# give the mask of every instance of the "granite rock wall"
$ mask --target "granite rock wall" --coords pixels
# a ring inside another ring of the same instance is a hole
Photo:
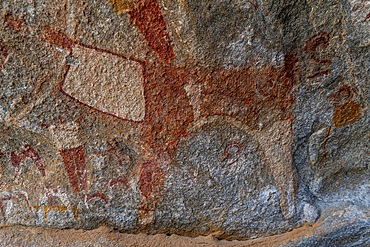
[[[60,0],[2,0],[0,6],[0,219],[4,227],[17,225],[57,228],[94,229],[105,225],[127,233],[174,234],[193,236],[216,234],[219,239],[247,239],[277,235],[310,225],[319,229],[299,242],[302,246],[332,243],[339,244],[363,244],[368,240],[370,175],[368,166],[370,154],[368,63],[370,52],[370,2],[358,0],[315,1],[227,0]],[[323,233],[323,226],[337,230]],[[338,234],[349,238],[340,240]]]

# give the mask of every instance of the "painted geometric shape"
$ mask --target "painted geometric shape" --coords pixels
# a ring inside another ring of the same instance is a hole
[[[91,49],[76,45],[73,49],[73,56],[76,61],[72,63],[62,86],[62,91],[81,103],[102,112],[124,119],[139,121],[143,120],[145,113],[145,103],[143,85],[144,79],[141,64],[106,52]]]

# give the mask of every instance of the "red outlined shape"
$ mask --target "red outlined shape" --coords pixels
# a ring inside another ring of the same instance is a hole
[[[65,169],[67,172],[73,191],[77,192],[81,190],[86,190],[87,182],[86,168],[85,159],[85,155],[84,150],[82,146],[78,147],[64,150],[60,150],[59,152],[63,159],[65,167]]]
[[[87,194],[85,197],[85,202],[87,203],[91,200],[95,198],[99,198],[103,200],[107,205],[108,203],[108,201],[105,195],[99,192],[98,192],[91,194]]]
[[[120,157],[117,152],[116,148],[115,148],[108,140],[107,143],[111,148],[104,152],[95,151],[94,153],[97,154],[104,156],[102,157],[106,156],[111,153],[112,154],[116,157],[120,166],[123,166],[123,164]],[[116,178],[109,181],[109,186],[112,187],[117,184],[120,183],[122,183],[127,187],[131,189],[131,187],[125,175],[123,173],[120,178]]]
[[[67,64],[59,87],[61,93],[78,103],[101,113],[129,122],[140,123],[142,127],[142,137],[143,157],[152,157],[143,159],[139,179],[139,188],[144,198],[149,199],[157,192],[163,181],[165,172],[156,164],[160,161],[159,157],[166,154],[172,159],[178,141],[187,135],[187,127],[195,120],[189,97],[184,87],[189,81],[189,75],[195,75],[197,84],[201,85],[202,96],[210,98],[209,104],[203,100],[201,107],[202,111],[199,117],[205,117],[219,115],[228,116],[244,123],[253,129],[258,129],[256,124],[264,113],[261,108],[273,106],[282,112],[281,119],[291,119],[289,109],[293,102],[292,88],[294,83],[296,58],[293,54],[286,54],[284,64],[281,68],[271,68],[275,65],[265,68],[251,67],[238,70],[213,70],[205,68],[180,68],[159,62],[155,64],[148,64],[141,60],[124,56],[118,53],[73,41],[72,48],[76,45],[99,52],[103,52],[127,60],[138,62],[142,67],[144,83],[145,113],[143,120],[137,121],[120,117],[114,114],[97,109],[75,98],[64,91],[63,86],[72,65]],[[215,101],[238,109],[237,114],[230,114],[218,104],[214,104]],[[258,85],[259,89],[264,95],[260,98],[256,89],[256,84],[258,80],[262,82]],[[123,181],[118,178],[109,182],[112,186]],[[263,84],[267,77],[272,78],[271,83]],[[261,75],[256,79],[254,75]]]
[[[232,157],[234,155],[238,155],[242,151],[242,147],[238,142],[234,142],[229,144],[225,147],[224,154],[224,156],[228,158]],[[227,165],[229,167],[235,163],[240,159],[238,158],[235,159],[235,160]],[[231,149],[234,149],[232,148],[237,148],[237,151],[233,153],[230,153]]]
[[[36,151],[28,144],[24,145],[25,150],[15,151],[7,153],[1,153],[10,155],[12,164],[16,169],[14,179],[18,178],[20,174],[19,163],[23,163],[26,159],[26,158],[30,158],[36,166],[37,168],[41,173],[44,178],[46,175],[44,167],[40,157]]]
[[[59,89],[61,93],[70,98],[74,101],[91,109],[104,114],[118,118],[122,120],[133,122],[142,122],[143,120],[138,121],[124,118],[112,113],[107,112],[96,108],[87,104],[72,96],[63,90],[63,87],[69,71],[71,66],[72,65],[66,65],[66,69],[62,80],[59,85]],[[133,61],[138,63],[143,67],[142,72],[144,76],[144,84],[145,82],[145,62],[141,60],[130,57],[128,58],[120,54],[112,52],[108,50],[103,49],[94,47],[89,45],[82,44],[75,41],[73,45],[78,45],[82,47],[100,52],[107,53],[120,58],[127,60]],[[72,56],[73,54],[73,50],[70,55]]]
[[[9,201],[14,199],[21,198],[26,201],[28,208],[31,212],[32,214],[32,207],[30,205],[28,198],[24,193],[20,192],[19,194],[13,195],[6,197],[0,198],[0,211],[3,217],[5,224],[7,220],[6,218],[5,211],[4,213],[3,201]]]

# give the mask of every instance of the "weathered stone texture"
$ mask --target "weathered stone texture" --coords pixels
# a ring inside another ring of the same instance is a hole
[[[18,225],[38,227],[90,229],[106,226],[130,233],[175,234],[194,236],[213,234],[221,239],[250,239],[266,237],[248,244],[263,244],[312,246],[325,245],[366,245],[369,238],[368,208],[370,139],[369,124],[369,75],[370,5],[368,1],[356,0],[323,1],[309,0],[279,1],[265,0],[208,0],[204,1],[188,0],[66,0],[60,1],[38,0],[3,0],[0,6],[0,220],[4,226]],[[284,234],[280,240],[273,235]]]

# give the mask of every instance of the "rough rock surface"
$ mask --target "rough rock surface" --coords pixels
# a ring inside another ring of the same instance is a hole
[[[326,246],[331,245],[354,246],[369,244],[369,204],[370,116],[369,112],[370,2],[362,0],[321,1],[317,0],[177,0],[1,0],[0,7],[0,219],[4,227],[0,232],[1,242],[16,245],[27,244],[23,240],[42,235],[31,241],[41,245],[49,241],[42,232],[50,232],[59,245],[78,244],[79,238],[87,238],[86,246],[96,240],[99,244],[124,245],[122,238],[138,238],[144,246],[156,236],[126,234],[177,234],[170,237],[159,235],[169,245],[174,238],[189,246],[202,242],[199,238],[181,238],[176,235],[195,236],[208,235],[227,240],[243,240],[247,242],[218,242],[210,236],[208,240],[215,244]],[[61,239],[69,230],[76,235],[73,239]],[[107,227],[123,232],[110,233]],[[116,240],[108,240],[108,235],[114,235]]]

